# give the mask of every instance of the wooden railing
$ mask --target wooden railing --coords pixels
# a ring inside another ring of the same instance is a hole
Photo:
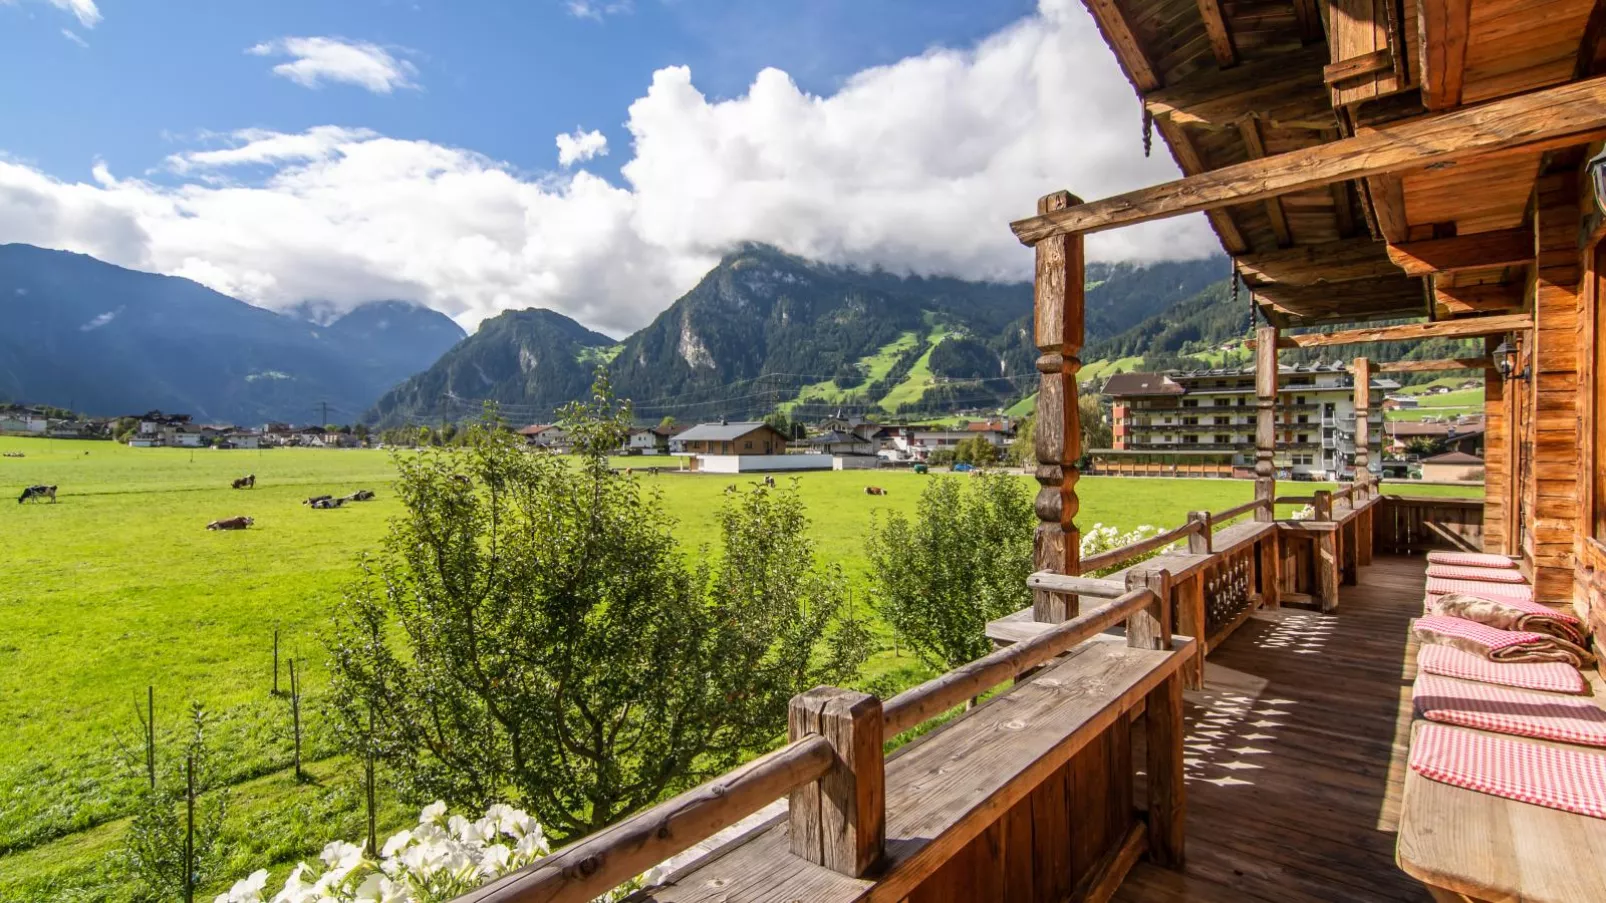
[[[1107,898],[1144,849],[1161,865],[1181,865],[1183,832],[1181,667],[1192,648],[1186,641],[1173,651],[1163,576],[1142,572],[1124,582],[1079,580],[1074,591],[1109,600],[1018,644],[1004,648],[881,702],[872,695],[830,687],[815,688],[791,700],[788,744],[734,771],[573,844],[462,898],[457,903],[585,903],[784,797],[790,798],[786,816],[681,870],[682,887],[720,887],[732,899],[854,900],[872,886],[894,900],[955,881],[954,871],[974,868],[974,844],[998,844],[987,831],[1009,819],[1034,818],[1034,833],[1055,830],[1032,795],[1051,782],[1067,832],[1075,830],[1096,858],[1047,876],[1031,854],[1031,831],[1017,854],[990,867],[1018,869],[1008,880],[1048,888],[1053,898]],[[939,717],[1014,679],[1016,687],[885,759],[883,741]],[[1143,820],[1134,814],[1130,721],[1140,706],[1146,711],[1148,808]],[[985,763],[985,775],[953,776],[952,800],[945,800],[938,767],[917,760],[922,755],[953,763],[972,753]],[[1089,783],[1085,810],[1067,798],[1072,772]],[[1119,648],[1089,639],[1124,623],[1126,640]],[[998,723],[969,724],[999,705]],[[1074,706],[1058,687],[1079,687]],[[736,869],[742,879],[721,878],[724,869]]]
[[[1381,497],[1375,524],[1375,548],[1380,552],[1399,554],[1417,553],[1436,549],[1481,550],[1483,537],[1483,503],[1481,499],[1417,497],[1388,494]]]

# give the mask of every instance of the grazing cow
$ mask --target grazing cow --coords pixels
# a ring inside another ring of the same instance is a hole
[[[349,495],[344,497],[339,501],[346,502],[362,502],[371,500],[375,498],[375,493],[370,490],[359,490]]]
[[[255,477],[253,473],[244,477],[232,480],[232,489],[254,488],[255,482]]]
[[[648,468],[649,475],[656,477],[660,473],[660,468],[656,466]]]
[[[873,496],[884,496],[888,494],[884,488],[876,486],[867,486],[865,489],[865,494]]]
[[[772,488],[776,486],[776,481],[773,475],[767,475],[762,482],[764,486]]]
[[[53,485],[33,485],[24,489],[18,500],[19,504],[31,500],[38,501],[48,497],[54,505],[56,501],[57,486]]]
[[[254,519],[248,516],[236,516],[236,517],[215,521],[208,524],[206,530],[244,530],[254,524]]]
[[[324,498],[311,501],[311,507],[315,509],[333,509],[341,507],[347,499],[341,498],[332,498],[326,497]]]
[[[308,498],[303,501],[303,505],[310,506],[315,506],[320,502],[328,501],[333,498],[331,495],[321,495]]]
[[[725,494],[733,494],[737,492],[738,488],[736,484],[730,484],[724,489]]]

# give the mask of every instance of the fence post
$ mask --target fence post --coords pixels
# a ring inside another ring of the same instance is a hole
[[[1151,858],[1158,866],[1179,870],[1184,863],[1186,802],[1183,741],[1185,736],[1181,677],[1175,671],[1147,695],[1145,710],[1145,734],[1148,800],[1148,845]]]
[[[1188,554],[1212,554],[1213,548],[1213,524],[1210,511],[1191,511],[1188,516],[1188,521],[1192,523],[1196,522],[1200,524],[1200,529],[1188,537]]]
[[[876,696],[832,687],[818,687],[792,698],[789,707],[789,738],[794,741],[810,734],[820,734],[830,742],[837,756],[832,770],[816,781],[793,790],[789,798],[790,841],[792,854],[852,877],[864,876],[882,857],[885,840],[885,805],[882,703]]]
[[[1313,521],[1330,521],[1332,517],[1332,492],[1328,490],[1318,490],[1314,492],[1313,511]]]
[[[1136,567],[1126,571],[1126,584],[1129,591],[1144,588],[1152,590],[1157,598],[1145,609],[1134,613],[1126,622],[1127,645],[1131,647],[1163,650],[1171,648],[1172,623],[1171,608],[1171,574],[1168,570]]]

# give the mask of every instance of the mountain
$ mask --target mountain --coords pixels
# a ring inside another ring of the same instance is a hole
[[[326,402],[334,419],[352,420],[387,388],[431,362],[464,335],[445,315],[393,301],[360,308],[323,326],[246,304],[189,280],[128,270],[79,254],[12,244],[0,246],[0,398],[60,405],[107,417],[157,408],[192,414],[197,420],[257,423],[268,420],[305,421]]]
[[[434,364],[384,394],[364,419],[386,427],[409,423],[433,423],[471,419],[478,416],[484,401],[494,401],[512,419],[532,421],[546,419],[561,405],[580,396],[590,387],[596,366],[607,362],[616,346],[615,339],[588,329],[569,318],[541,308],[506,312],[483,322],[477,332],[440,357]]]
[[[999,405],[1036,381],[1031,332],[1032,286],[1028,283],[990,283],[859,270],[813,262],[761,244],[748,244],[729,254],[691,289],[642,329],[618,343],[546,310],[496,317],[431,368],[385,396],[366,419],[383,426],[473,417],[483,400],[496,400],[513,420],[539,421],[587,387],[593,367],[605,362],[617,394],[633,400],[638,418],[654,421],[667,414],[683,421],[761,415],[780,408],[802,418],[838,412],[927,414]],[[1222,258],[1178,263],[1088,265],[1087,305],[1089,337],[1109,335],[1200,291],[1226,269]]]

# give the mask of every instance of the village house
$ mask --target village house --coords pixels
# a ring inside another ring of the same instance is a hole
[[[1431,482],[1473,482],[1482,481],[1484,474],[1484,460],[1476,456],[1458,451],[1454,451],[1422,459],[1421,464],[1421,480]]]
[[[13,410],[0,413],[0,433],[42,434],[49,428],[48,418],[23,410]]]
[[[568,433],[558,424],[534,424],[518,430],[519,434],[525,438],[527,444],[556,451],[567,451],[570,446]]]
[[[694,455],[784,455],[789,439],[765,422],[721,422],[700,424],[681,433],[678,437],[686,453]]]
[[[1408,454],[1413,444],[1431,443],[1433,448],[1442,452],[1457,452],[1478,457],[1483,456],[1486,425],[1482,416],[1464,418],[1449,422],[1421,421],[1392,421],[1387,424],[1388,449],[1392,454],[1403,455]]]
[[[851,432],[831,430],[804,440],[810,451],[830,455],[863,456],[874,456],[877,451],[877,443],[872,439],[866,438]]]

